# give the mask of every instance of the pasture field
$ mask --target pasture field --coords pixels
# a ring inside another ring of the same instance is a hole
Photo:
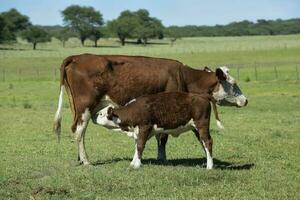
[[[0,46],[0,74],[5,70],[5,77],[0,77],[0,199],[238,199],[300,199],[300,83],[296,74],[296,66],[300,64],[300,35],[265,37],[267,36],[248,37],[186,38],[179,39],[172,47],[164,40],[157,44],[151,44],[147,47],[131,45],[121,47],[112,39],[100,40],[100,48],[78,47],[79,42],[73,39],[68,43],[66,48],[61,48],[57,40],[51,43],[38,45],[39,50],[34,51],[30,50],[31,46],[21,41],[18,45]],[[147,144],[144,152],[142,168],[137,170],[130,169],[129,164],[134,152],[134,141],[127,136],[110,131],[90,123],[86,135],[86,147],[92,166],[77,166],[77,148],[72,138],[70,129],[72,117],[66,97],[64,101],[61,144],[57,144],[56,139],[52,132],[53,119],[57,104],[59,89],[58,74],[55,73],[65,56],[87,52],[101,54],[127,54],[174,58],[194,67],[210,66],[214,67],[225,64],[232,68],[232,74],[236,77],[239,69],[239,83],[250,104],[244,108],[219,107],[220,116],[226,130],[218,130],[213,116],[211,122],[211,134],[214,140],[213,150],[215,169],[207,171],[205,167],[206,160],[201,146],[191,131],[177,138],[170,137],[167,148],[168,164],[163,164],[156,161],[156,142],[153,137]],[[258,70],[258,81],[255,80],[254,66]],[[274,65],[278,71],[278,78],[274,74]]]

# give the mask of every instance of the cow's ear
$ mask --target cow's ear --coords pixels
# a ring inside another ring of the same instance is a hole
[[[226,75],[223,71],[222,69],[218,68],[216,70],[216,75],[218,79],[218,80],[223,81],[227,79],[226,76]]]
[[[109,107],[107,111],[107,119],[112,120],[114,115],[113,112],[113,108],[111,107]]]
[[[208,72],[212,72],[212,71],[209,67],[205,66],[204,69],[204,71]]]

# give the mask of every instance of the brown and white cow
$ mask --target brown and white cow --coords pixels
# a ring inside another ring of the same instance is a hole
[[[117,108],[109,107],[99,113],[95,118],[95,122],[107,128],[127,133],[128,136],[132,136],[135,140],[136,144],[135,153],[132,161],[130,165],[135,168],[140,168],[142,155],[146,143],[152,136],[164,133],[165,134],[170,134],[175,137],[189,130],[193,131],[205,150],[207,161],[207,169],[213,169],[212,148],[213,141],[210,135],[210,116],[211,110],[210,101],[213,100],[211,96],[192,93],[174,92],[164,92],[151,95],[142,96],[130,102],[125,106]],[[226,97],[222,96],[222,100],[226,101]]]
[[[60,69],[60,91],[58,107],[55,117],[54,124],[54,130],[59,140],[61,129],[61,118],[62,104],[64,89],[67,91],[74,117],[72,131],[75,135],[78,147],[78,158],[81,164],[89,164],[84,143],[85,131],[91,117],[95,115],[98,111],[109,106],[122,106],[131,100],[140,96],[162,92],[181,91],[195,93],[201,93],[214,94],[219,93],[232,99],[228,105],[236,105],[240,107],[247,105],[247,99],[241,92],[234,80],[228,73],[228,69],[224,67],[216,69],[216,72],[209,72],[205,70],[201,70],[193,69],[175,60],[137,56],[103,55],[82,54],[68,57],[63,62]],[[158,137],[158,158],[162,160],[166,160],[165,145],[168,137]],[[216,100],[219,105],[225,104],[216,96]]]

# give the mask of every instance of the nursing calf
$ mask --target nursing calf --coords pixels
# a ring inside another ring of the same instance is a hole
[[[142,155],[146,143],[152,136],[163,133],[177,137],[182,133],[191,130],[193,131],[205,150],[207,159],[207,169],[212,169],[213,165],[212,154],[212,139],[210,135],[209,130],[211,108],[210,103],[211,97],[205,94],[203,95],[189,93],[175,92],[171,92],[169,93],[161,93],[150,95],[140,97],[123,107],[117,108],[109,107],[105,112],[98,115],[96,119],[93,119],[99,124],[111,129],[119,130],[125,132],[130,136],[133,136],[136,142],[136,150],[131,165],[135,168],[140,168]]]

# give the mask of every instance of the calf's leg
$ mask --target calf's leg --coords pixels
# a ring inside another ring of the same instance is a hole
[[[147,139],[148,139],[151,132],[152,128],[151,126],[141,126],[138,131],[139,131],[136,141],[136,148],[134,156],[132,161],[130,165],[134,168],[139,168],[141,166],[141,162],[143,151],[144,150]]]
[[[194,130],[194,132],[196,136],[201,143],[203,147],[206,154],[207,162],[207,169],[212,169],[213,167],[212,149],[213,140],[212,139],[209,132],[209,128],[207,127],[200,127],[196,129],[198,130]]]
[[[138,158],[137,142],[137,140],[135,140],[135,152],[132,160],[130,164],[130,166],[134,167],[132,166],[134,166],[136,161]]]
[[[168,134],[158,134],[157,136],[156,134],[157,146],[158,150],[157,155],[157,159],[160,161],[166,162],[167,161],[166,154],[166,145],[168,138]]]

